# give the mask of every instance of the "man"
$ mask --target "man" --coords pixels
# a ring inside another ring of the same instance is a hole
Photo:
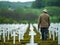
[[[38,26],[38,31],[40,27],[41,31],[42,37],[42,40],[47,40],[48,29],[50,25],[50,18],[47,12],[47,9],[44,9],[43,12],[39,17]]]

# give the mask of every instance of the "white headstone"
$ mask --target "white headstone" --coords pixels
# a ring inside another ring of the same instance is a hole
[[[15,44],[15,30],[13,33],[13,44]]]
[[[60,26],[59,24],[58,31],[58,45],[60,45]]]
[[[29,35],[31,35],[30,43],[25,44],[28,45],[37,45],[37,43],[34,43],[34,35],[35,35],[37,34],[33,31],[34,29],[32,25],[30,25],[30,31]]]
[[[20,29],[19,31],[19,39],[18,39],[20,43]]]

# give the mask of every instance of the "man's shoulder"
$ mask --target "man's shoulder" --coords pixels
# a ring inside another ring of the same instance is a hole
[[[40,14],[40,17],[44,15],[42,14]]]
[[[41,14],[40,18],[41,17],[46,17],[44,16],[49,17],[50,17],[49,14]]]
[[[48,16],[49,16],[49,14],[45,14]]]

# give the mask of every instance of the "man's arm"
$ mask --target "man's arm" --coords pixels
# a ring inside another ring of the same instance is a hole
[[[41,20],[40,22],[41,17],[39,15],[38,24],[38,30],[39,32],[40,24]]]
[[[49,15],[48,21],[49,27],[50,25],[50,17]]]

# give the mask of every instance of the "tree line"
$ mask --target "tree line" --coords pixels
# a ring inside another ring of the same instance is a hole
[[[33,2],[32,7],[35,8],[42,8],[48,6],[56,6],[60,7],[60,0],[35,0],[37,1]]]

